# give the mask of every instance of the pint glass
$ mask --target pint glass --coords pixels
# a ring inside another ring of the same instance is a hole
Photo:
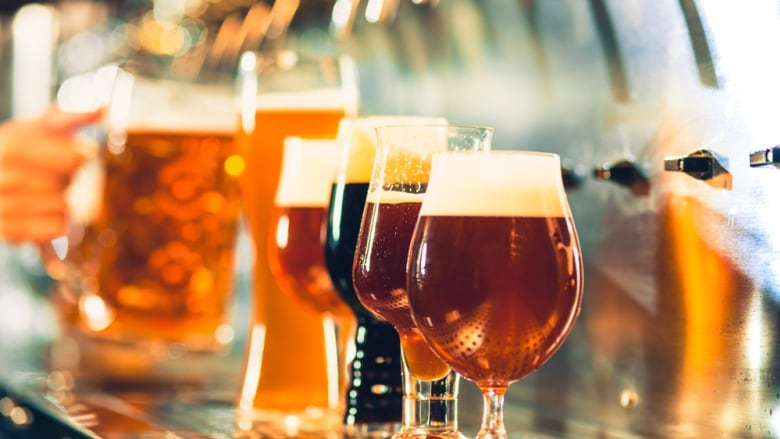
[[[292,136],[307,138],[335,138],[340,120],[345,114],[354,113],[356,105],[354,85],[349,83],[345,58],[323,55],[307,55],[290,51],[279,51],[268,53],[247,52],[241,56],[238,91],[241,104],[240,127],[236,142],[247,167],[241,180],[245,210],[255,248],[254,290],[251,329],[238,406],[246,427],[272,417],[283,421],[287,415],[302,415],[313,407],[327,407],[329,398],[326,337],[320,313],[282,292],[272,274],[268,258],[268,232],[271,226],[275,195],[281,171],[284,138]]]
[[[109,347],[109,362],[114,352],[133,352],[137,358],[165,359],[192,353],[211,353],[221,351],[231,339],[229,308],[232,294],[234,252],[240,213],[238,177],[243,168],[233,141],[236,123],[232,88],[155,79],[123,67],[116,70],[108,104],[103,145],[76,176],[68,194],[71,222],[68,235],[53,242],[54,253],[47,258],[47,269],[58,282],[60,293],[72,299],[78,312],[73,321],[81,336]],[[127,372],[109,364],[104,372],[118,374]]]

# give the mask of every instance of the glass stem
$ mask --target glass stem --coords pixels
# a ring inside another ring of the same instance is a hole
[[[403,350],[401,348],[403,384],[403,402],[402,425],[401,430],[393,437],[397,438],[426,437],[431,434],[440,437],[459,437],[457,418],[459,384],[460,376],[452,370],[443,378],[436,380],[420,380],[410,370]]]
[[[483,399],[483,414],[481,428],[477,435],[477,439],[499,439],[508,437],[505,428],[503,420],[503,414],[504,398],[506,391],[506,387],[490,387],[482,389]]]

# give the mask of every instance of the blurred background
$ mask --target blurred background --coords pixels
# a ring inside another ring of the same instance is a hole
[[[63,83],[107,63],[140,57],[179,76],[232,78],[241,52],[282,44],[310,50],[349,53],[357,65],[362,114],[432,114],[446,116],[453,123],[493,125],[496,148],[542,150],[561,154],[566,185],[587,263],[584,310],[573,334],[549,365],[509,391],[510,423],[563,437],[635,438],[780,437],[780,359],[777,348],[780,331],[780,203],[775,195],[780,187],[780,110],[780,4],[775,0],[732,2],[720,0],[264,0],[63,0],[38,3],[4,0],[0,3],[0,120],[36,112],[55,98]],[[45,301],[46,282],[34,249],[13,246],[0,254],[0,347],[55,337],[57,330]],[[243,347],[241,301],[249,300],[239,281],[236,310],[236,346]],[[468,383],[461,416],[471,420],[481,409]]]

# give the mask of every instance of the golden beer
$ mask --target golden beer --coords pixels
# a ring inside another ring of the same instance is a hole
[[[77,214],[89,216],[81,228],[71,229],[66,261],[80,271],[79,300],[79,325],[89,336],[129,343],[159,343],[178,346],[185,351],[213,351],[224,346],[218,332],[227,320],[232,289],[234,250],[240,207],[237,173],[241,170],[230,166],[236,159],[233,137],[229,131],[197,131],[133,128],[127,131],[123,143],[102,149],[93,176],[102,182],[102,194],[94,194],[98,202]]]
[[[325,336],[322,317],[319,313],[283,293],[278,286],[271,272],[268,257],[268,237],[274,205],[274,198],[280,176],[284,138],[289,136],[335,138],[340,120],[345,114],[344,104],[312,104],[305,96],[292,96],[283,103],[264,105],[260,96],[253,121],[247,125],[245,120],[237,137],[237,144],[246,166],[241,185],[245,210],[255,247],[254,298],[251,333],[239,404],[241,409],[300,412],[309,407],[327,407],[329,402]]]

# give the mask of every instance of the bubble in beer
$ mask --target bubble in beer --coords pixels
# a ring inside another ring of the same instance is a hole
[[[244,160],[241,156],[237,154],[233,154],[226,159],[224,163],[224,168],[227,174],[236,177],[240,176],[243,172],[245,168]]]
[[[376,115],[342,119],[339,128],[338,140],[348,152],[348,156],[342,157],[339,172],[344,178],[346,183],[355,182],[362,183],[370,181],[377,147],[377,139],[376,128],[382,126],[419,125],[445,125],[447,120],[439,117],[413,116]]]

